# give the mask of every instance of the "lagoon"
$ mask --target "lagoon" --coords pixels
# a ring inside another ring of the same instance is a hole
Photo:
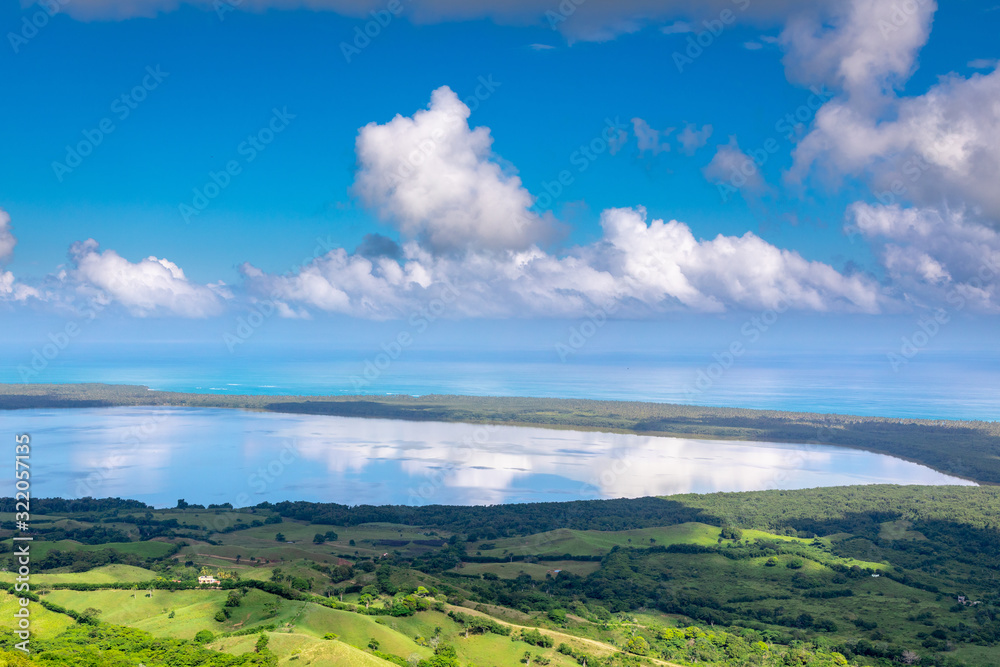
[[[207,408],[130,407],[122,408],[13,410],[0,413],[4,432],[31,434],[32,494],[36,497],[119,497],[137,499],[159,507],[174,506],[180,497],[190,503],[252,505],[265,501],[300,500],[356,504],[485,504],[550,501],[882,483],[905,484],[973,484],[909,461],[865,451],[820,445],[704,440],[537,428],[287,414]]]

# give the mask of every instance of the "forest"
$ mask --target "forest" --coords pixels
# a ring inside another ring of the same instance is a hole
[[[180,499],[168,510],[125,499],[34,499],[34,590],[46,612],[68,616],[66,631],[37,642],[46,664],[119,664],[83,661],[127,647],[142,654],[146,665],[262,665],[290,659],[295,649],[340,656],[314,664],[352,664],[342,651],[360,652],[375,662],[428,667],[487,667],[522,663],[619,667],[661,664],[767,665],[911,664],[953,666],[994,664],[1000,641],[1000,533],[997,516],[1000,488],[878,485],[615,500],[466,507],[351,506],[297,502],[263,503],[253,507],[203,506]],[[0,565],[12,571],[13,499],[0,502]],[[196,578],[207,573],[218,576],[217,587],[205,591]],[[143,597],[154,599],[138,629],[134,627]],[[154,630],[175,642],[158,642],[138,630]],[[255,651],[257,635],[270,637],[271,645]],[[504,650],[483,648],[502,638]],[[9,635],[0,648],[14,646]]]

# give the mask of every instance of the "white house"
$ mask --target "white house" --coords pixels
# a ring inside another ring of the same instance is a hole
[[[217,584],[222,583],[213,576],[209,575],[203,575],[198,577],[198,581],[199,585],[208,584]]]

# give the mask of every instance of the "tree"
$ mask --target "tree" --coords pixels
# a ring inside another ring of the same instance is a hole
[[[211,642],[214,638],[214,634],[209,630],[201,630],[195,634],[194,640],[196,643],[203,644]]]
[[[101,609],[96,608],[92,607],[87,607],[89,608],[84,609],[81,615],[86,619],[88,619],[83,622],[96,622],[99,616],[103,613]]]
[[[176,507],[176,509],[185,509],[190,505],[183,499],[178,499]]]
[[[280,542],[286,542],[286,537],[280,532],[275,535],[275,541]]]
[[[261,632],[255,645],[255,652],[259,653],[263,652],[266,648],[268,644],[269,640],[269,636],[265,633]]]
[[[371,650],[376,651],[379,649],[380,643],[377,639],[371,637],[368,643],[368,646]]]
[[[640,635],[636,635],[628,640],[625,646],[627,652],[642,656],[648,655],[650,648],[650,646],[646,639]]]
[[[318,533],[314,536],[313,540],[314,544],[318,544],[316,545],[323,544],[326,540],[326,539],[325,535]]]

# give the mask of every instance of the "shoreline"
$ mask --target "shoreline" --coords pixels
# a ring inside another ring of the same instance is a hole
[[[0,410],[55,408],[141,407],[200,407],[282,413],[496,425],[629,434],[664,437],[846,447],[891,456],[982,485],[1000,485],[1000,425],[996,422],[953,420],[929,420],[699,406],[647,402],[515,397],[488,397],[455,395],[317,396],[239,395],[202,394],[151,390],[144,385],[76,384],[0,384]]]

